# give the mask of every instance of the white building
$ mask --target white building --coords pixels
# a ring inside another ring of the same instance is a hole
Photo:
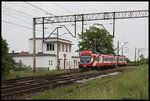
[[[36,46],[36,67],[37,69],[40,68],[52,70],[57,69],[57,37],[47,38],[43,43],[43,38],[37,38],[35,39],[36,43],[35,48]],[[71,41],[65,39],[59,38],[58,41],[59,57],[59,62],[58,60],[59,68],[61,69],[65,69],[78,68],[78,63],[79,59],[78,56],[72,56],[72,45],[73,45]],[[16,62],[19,62],[21,60],[25,65],[33,67],[33,38],[30,38],[29,41],[29,54],[13,54],[11,55]]]

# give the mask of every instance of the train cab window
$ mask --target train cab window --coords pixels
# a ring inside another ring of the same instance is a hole
[[[100,63],[100,58],[102,57],[99,57],[99,61]]]
[[[121,61],[122,61],[121,57],[120,60]]]
[[[80,62],[83,64],[88,64],[91,60],[91,55],[87,54],[83,54],[80,58]]]

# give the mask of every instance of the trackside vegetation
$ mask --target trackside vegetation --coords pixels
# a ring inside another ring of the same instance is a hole
[[[18,71],[10,70],[9,75],[4,79],[6,80],[10,79],[21,78],[35,76],[43,76],[41,75],[45,76],[43,75],[48,75],[61,73],[72,72],[76,72],[80,70],[75,69],[66,70],[62,69],[58,70],[60,71],[56,70],[48,70],[50,71],[46,70],[36,70],[35,74],[34,72],[33,74],[33,70],[25,69],[23,70]]]
[[[134,68],[129,68],[125,69],[125,72],[112,76],[108,76],[103,78],[90,81],[83,83],[82,83],[75,85],[65,87],[61,87],[55,90],[46,91],[37,96],[32,98],[33,99],[149,99],[149,91],[148,93],[149,88],[148,69],[148,65],[139,65],[141,66],[137,66]]]

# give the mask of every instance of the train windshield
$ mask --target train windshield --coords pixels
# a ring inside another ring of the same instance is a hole
[[[91,59],[91,55],[90,55],[86,53],[87,54],[83,54],[80,58],[80,62],[83,64],[87,64],[90,63]]]

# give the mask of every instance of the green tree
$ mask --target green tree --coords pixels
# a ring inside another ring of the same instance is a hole
[[[94,27],[90,27],[90,29],[83,33],[83,39],[81,43],[80,41],[78,45],[79,46],[79,50],[76,51],[80,52],[86,50],[100,52],[98,53],[105,54],[115,54],[113,46],[113,41],[112,36],[107,33],[105,29],[101,29]],[[82,36],[80,35],[79,34],[80,40]]]
[[[130,59],[128,57],[127,59],[127,63],[130,63]]]
[[[148,63],[148,59],[145,58],[143,54],[141,55],[140,56],[140,63],[143,64]]]
[[[8,53],[9,50],[8,45],[6,41],[6,40],[1,37],[2,42],[1,40],[2,44],[1,43],[2,55],[1,59],[2,67],[1,66],[2,73],[2,79],[3,79],[8,75],[10,70],[13,65],[14,67],[14,59],[13,61],[12,57],[9,56]]]

